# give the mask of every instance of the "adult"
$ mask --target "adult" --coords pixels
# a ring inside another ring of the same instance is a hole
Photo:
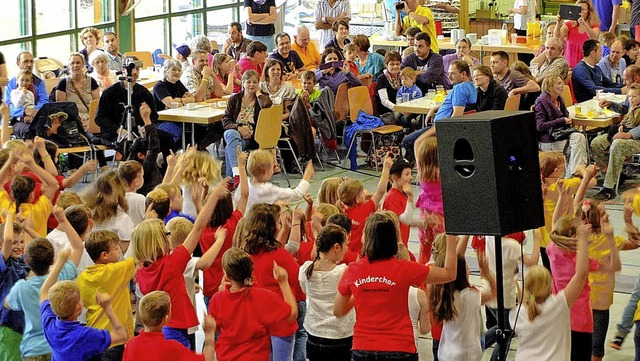
[[[266,64],[264,70],[264,77],[265,81],[260,83],[260,90],[262,94],[269,96],[269,97],[274,105],[283,105],[283,110],[282,119],[286,122],[289,118],[290,112],[290,108],[296,95],[295,89],[291,83],[282,80],[283,65],[278,59],[269,59]]]
[[[402,86],[400,74],[402,60],[400,54],[394,50],[385,54],[384,62],[385,68],[382,74],[378,76],[376,80],[378,97],[375,97],[379,100],[378,109],[380,114],[394,111],[398,89]]]
[[[10,80],[5,88],[4,97],[5,103],[9,106],[11,123],[13,127],[13,134],[22,139],[26,139],[29,134],[29,124],[37,112],[44,104],[48,103],[48,95],[46,91],[45,84],[43,80],[34,75],[32,83],[28,88],[34,95],[34,106],[21,107],[12,103],[10,97],[11,91],[19,87],[18,81],[15,77]],[[23,71],[33,72],[34,58],[31,53],[26,51],[18,54],[16,61],[18,68]]]
[[[170,59],[164,61],[163,68],[163,79],[158,82],[153,88],[153,94],[155,102],[155,109],[158,111],[167,109],[172,107],[172,103],[177,103],[181,106],[188,103],[192,103],[196,101],[194,96],[189,91],[181,81],[182,68],[181,64],[176,60]]]
[[[554,37],[554,31],[556,27],[556,23],[549,23],[547,26],[545,36],[545,41],[550,38]],[[535,54],[534,58],[539,56],[544,53],[546,49],[545,44],[542,44],[538,49]]]
[[[456,53],[450,54],[443,56],[443,63],[444,69],[449,69],[449,65],[456,60],[460,60],[464,61],[471,67],[475,66],[480,65],[480,61],[476,58],[471,56],[471,41],[467,38],[460,38],[456,43]]]
[[[239,145],[244,150],[253,149],[257,149],[257,143],[253,140],[254,132],[257,123],[261,105],[257,94],[259,90],[259,76],[257,72],[251,69],[246,71],[242,77],[242,90],[232,95],[228,102],[222,122],[224,128],[225,152],[226,176],[234,176],[233,168],[238,166],[237,157],[237,149]]]
[[[214,56],[211,68],[212,70],[212,74],[221,85],[223,89],[224,94],[228,95],[233,93],[233,88],[237,81],[238,85],[240,82],[235,76],[233,72],[232,56],[225,53],[219,53],[214,55]]]
[[[258,77],[262,76],[265,60],[267,56],[267,47],[265,44],[258,41],[252,41],[247,48],[247,52],[243,58],[235,65],[235,76],[237,79],[241,79],[246,71],[253,70],[258,73]],[[234,93],[241,91],[241,86],[235,83],[234,88]]]
[[[281,62],[283,66],[282,75],[288,81],[295,79],[297,75],[306,70],[303,62],[297,52],[291,49],[291,40],[289,34],[282,32],[276,35],[276,49],[269,56],[270,59],[275,59]]]
[[[475,67],[472,71],[472,76],[473,82],[477,89],[476,111],[499,110],[503,110],[508,96],[506,90],[497,83],[490,68],[485,65]]]
[[[356,63],[359,73],[362,76],[367,74],[375,79],[381,74],[384,69],[384,57],[376,52],[371,53],[369,52],[370,46],[370,42],[368,37],[359,33],[358,35],[354,36],[352,42],[357,48],[358,59]]]
[[[566,176],[572,176],[577,168],[581,166],[586,166],[587,160],[586,146],[587,146],[585,135],[576,131],[572,133],[566,139],[554,139],[551,134],[552,130],[573,127],[573,124],[563,98],[564,81],[558,75],[551,75],[544,79],[542,86],[542,92],[535,102],[534,107],[538,137],[539,149],[543,151],[557,151],[561,152],[566,149],[570,154],[569,161],[566,167]]]
[[[8,75],[6,64],[6,61],[4,56],[1,51],[0,54],[0,103],[2,102],[3,98],[4,91],[4,87],[8,84],[9,80]]]
[[[527,36],[527,23],[529,20],[533,21],[535,16],[536,7],[535,4],[536,0],[515,0],[513,8],[508,8],[507,11],[509,14],[513,14],[514,28],[515,31],[518,36]]]
[[[207,65],[208,61],[208,54],[203,50],[197,50],[193,52],[192,61],[192,66],[191,66],[184,70],[180,79],[182,83],[198,102],[216,97],[220,99],[224,94],[223,88],[216,78],[212,76],[212,69]]]
[[[609,55],[601,58],[597,65],[602,72],[605,78],[616,87],[622,87],[622,77],[624,70],[626,67],[626,62],[623,58],[624,51],[622,41],[616,39],[611,45]]]
[[[107,67],[109,59],[105,52],[101,51],[97,51],[92,53],[89,57],[89,63],[94,70],[89,75],[94,79],[95,79],[99,86],[101,91],[105,90],[112,85],[116,83],[118,78],[115,72]]]
[[[74,53],[70,55],[68,67],[69,71],[69,76],[61,79],[56,87],[55,98],[57,102],[62,102],[67,101],[75,103],[78,109],[79,115],[86,131],[88,128],[90,104],[92,100],[96,100],[100,98],[100,89],[98,83],[86,73],[84,56],[80,53]]]
[[[207,57],[207,61],[205,64],[210,66],[213,56],[213,50],[211,41],[207,37],[203,35],[194,36],[191,40],[190,45],[191,54],[195,54],[193,56],[195,59],[195,55],[198,51],[206,53]]]
[[[558,14],[556,27],[554,31],[554,37],[561,39],[564,43],[564,55],[570,68],[574,68],[582,58],[582,47],[585,41],[590,40],[597,40],[600,34],[599,21],[592,4],[589,0],[578,0],[575,4],[581,7],[580,17],[577,21],[571,20],[564,21]]]
[[[583,45],[583,52],[584,56],[583,60],[578,63],[573,70],[572,75],[572,82],[574,90],[574,94],[578,102],[583,102],[592,99],[596,94],[596,90],[601,90],[612,93],[621,94],[624,90],[619,87],[616,87],[615,84],[610,82],[603,74],[600,68],[596,66],[602,55],[601,47],[596,40],[588,40]],[[626,93],[626,88],[624,91]]]
[[[351,19],[351,9],[349,0],[320,0],[316,2],[315,13],[315,21],[314,23],[315,29],[320,31],[320,43],[324,45],[331,41],[336,31],[333,26],[337,21],[341,21],[347,24],[347,31],[348,29],[348,25]]]
[[[100,34],[99,30],[93,27],[89,27],[82,30],[80,34],[80,39],[85,48],[79,51],[78,53],[82,54],[84,59],[84,64],[90,65],[89,61],[89,57],[94,51],[99,50],[98,43],[100,38]]]
[[[445,73],[442,56],[436,52],[431,50],[431,39],[429,35],[425,33],[418,33],[416,36],[415,46],[416,46],[415,52],[402,60],[402,68],[406,67],[410,67],[417,71],[421,72],[416,79],[416,83],[421,90],[423,94],[427,94],[428,89],[435,89],[436,85],[441,85],[446,89],[451,88],[451,84]]]
[[[266,45],[268,50],[275,49],[274,35],[275,33],[275,25],[277,18],[275,0],[244,0],[244,8],[247,14],[246,29],[246,37],[253,41],[259,41]]]
[[[410,285],[417,287],[422,284],[446,283],[454,280],[456,275],[455,237],[448,236],[447,241],[444,268],[433,266],[429,267],[413,262],[397,259],[399,230],[393,220],[388,215],[377,212],[370,216],[365,223],[364,232],[363,258],[349,264],[338,285],[338,290],[333,309],[334,316],[342,317],[355,307],[356,313],[356,322],[354,326],[352,360],[359,361],[378,359],[383,360],[418,360],[410,314],[407,305]],[[380,342],[379,335],[385,334],[384,342]]]
[[[539,85],[547,76],[554,75],[559,75],[563,80],[567,79],[569,67],[567,62],[562,55],[562,43],[559,39],[552,37],[545,40],[545,49],[543,53],[536,57],[531,62],[531,64],[537,64],[538,67],[536,77],[536,81]]]
[[[103,50],[107,55],[109,59],[107,66],[110,70],[117,72],[122,71],[122,68],[124,59],[124,55],[119,52],[119,41],[113,31],[106,31],[103,36]]]
[[[593,5],[601,21],[600,25],[600,29],[603,33],[607,31],[616,34],[616,28],[619,20],[620,14],[620,7],[622,3],[622,0],[594,0]]]
[[[490,67],[494,75],[494,79],[506,90],[509,96],[521,94],[535,93],[540,91],[540,86],[533,80],[527,77],[519,71],[512,71],[509,67],[509,57],[507,53],[503,51],[496,51],[491,54],[490,61]]]
[[[344,20],[338,20],[332,24],[333,37],[329,38],[329,39],[324,45],[324,49],[330,48],[334,48],[339,50],[340,56],[340,60],[344,60],[343,52],[344,46],[352,41],[348,38],[349,34],[349,25],[348,21]]]
[[[402,58],[404,58],[411,54],[415,51],[415,38],[418,33],[422,32],[420,28],[416,27],[411,27],[405,31],[405,36],[407,40],[407,45],[408,45],[402,52]]]
[[[420,5],[419,4],[418,0],[402,0],[403,7],[399,10],[396,6],[396,12],[395,29],[396,35],[402,35],[406,33],[407,29],[414,27],[420,28],[422,32],[427,34],[430,40],[430,46],[433,52],[438,53],[439,49],[433,15],[431,11],[428,7]],[[402,10],[406,11],[407,15],[402,18],[400,15]]]
[[[304,25],[299,25],[296,29],[296,34],[294,34],[294,41],[290,47],[296,52],[303,62],[304,66],[307,70],[316,70],[320,63],[321,57],[319,51],[314,43],[310,39],[309,29]]]
[[[244,37],[242,31],[243,31],[242,26],[239,22],[232,22],[229,27],[228,31],[229,37],[223,45],[222,49],[222,53],[226,53],[236,60],[240,60],[242,56],[246,53],[246,49],[249,44],[251,40]]]
[[[348,64],[343,64],[343,68],[338,68],[332,67],[316,71],[315,73],[318,84],[321,89],[327,87],[331,89],[335,95],[339,86],[343,83],[348,83],[352,86],[358,86],[362,85],[361,81],[351,71]],[[338,62],[340,53],[339,50],[334,48],[328,48],[323,51],[321,62],[321,66],[327,63]]]
[[[633,64],[635,64],[638,58],[638,54],[640,43],[634,39],[628,39],[624,41],[624,52],[626,54],[622,57],[625,61],[626,66],[628,67]]]

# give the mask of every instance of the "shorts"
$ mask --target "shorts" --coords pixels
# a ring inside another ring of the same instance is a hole
[[[20,344],[22,340],[22,335],[16,332],[10,328],[5,326],[0,325],[0,344],[3,347],[0,347],[0,360],[15,361],[21,361]]]

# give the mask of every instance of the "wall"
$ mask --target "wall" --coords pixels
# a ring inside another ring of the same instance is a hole
[[[494,0],[497,4],[497,9],[499,13],[503,14],[507,14],[507,9],[513,7],[514,0]],[[480,0],[469,0],[469,11],[473,18],[473,15],[480,4]],[[484,0],[485,8],[488,8],[488,3],[489,5],[490,0]]]

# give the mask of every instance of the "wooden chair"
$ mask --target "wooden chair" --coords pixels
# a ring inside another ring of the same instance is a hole
[[[349,111],[348,94],[349,84],[345,83],[340,84],[335,95],[334,110],[335,118],[337,122],[343,121],[347,118]]]
[[[506,99],[504,110],[514,111],[518,111],[520,102],[521,96],[520,94],[516,95],[510,96]]]
[[[45,88],[48,96],[50,94],[54,87],[56,87],[60,81],[60,78],[49,78],[44,80],[45,84]]]
[[[562,94],[566,107],[572,106],[574,104],[573,100],[573,96],[570,88],[569,85],[565,85],[563,89],[563,94]]]
[[[362,75],[358,76],[358,79],[361,81],[362,85],[362,86],[366,86],[367,88],[372,84],[373,80],[372,76],[368,76],[368,74],[364,74],[366,75]]]
[[[134,56],[138,58],[138,60],[142,61],[143,63],[143,67],[147,68],[150,67],[154,67],[154,63],[153,58],[151,52],[147,51],[134,51],[130,52],[127,52],[124,54],[125,58],[130,56]]]
[[[99,134],[101,131],[100,127],[95,123],[95,119],[97,114],[97,110],[99,102],[99,99],[95,99],[90,102],[89,113],[89,132],[93,134]]]
[[[276,150],[276,157],[287,182],[290,187],[290,182],[287,175],[278,146],[278,143],[281,137],[283,107],[280,105],[275,105],[269,108],[261,108],[254,133],[254,140],[259,144],[259,149],[266,150]]]

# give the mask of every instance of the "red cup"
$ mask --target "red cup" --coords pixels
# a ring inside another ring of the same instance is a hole
[[[640,25],[635,25],[635,39],[636,41],[640,41]]]
[[[441,35],[443,34],[442,27],[442,22],[440,21],[435,21],[435,25],[436,35]],[[638,32],[639,31],[636,31],[636,35]]]

